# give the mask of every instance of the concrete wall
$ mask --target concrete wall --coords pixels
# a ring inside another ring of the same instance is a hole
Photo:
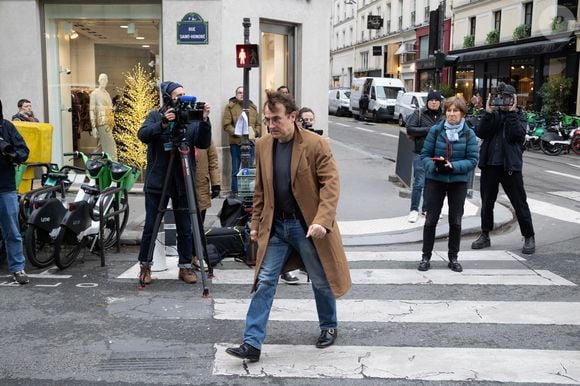
[[[0,13],[2,21],[0,23],[0,50],[1,54],[0,61],[0,100],[2,101],[4,117],[8,119],[17,112],[17,101],[22,98],[31,100],[35,114],[40,121],[45,121],[45,103],[42,78],[43,66],[41,43],[42,36],[40,14],[36,0],[2,0],[0,4]]]

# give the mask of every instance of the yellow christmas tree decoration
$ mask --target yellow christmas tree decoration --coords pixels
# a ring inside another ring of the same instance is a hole
[[[153,74],[145,71],[139,63],[131,72],[124,74],[125,78],[125,86],[122,91],[122,96],[116,109],[115,118],[115,128],[113,133],[118,149],[118,158],[120,162],[130,165],[134,165],[142,169],[146,166],[146,146],[138,139],[137,134],[147,115],[150,111],[159,108],[159,94],[156,80]]]

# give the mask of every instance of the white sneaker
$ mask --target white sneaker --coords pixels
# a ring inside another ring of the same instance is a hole
[[[419,214],[418,211],[414,210],[410,212],[408,216],[408,222],[413,223],[415,223],[418,219]]]

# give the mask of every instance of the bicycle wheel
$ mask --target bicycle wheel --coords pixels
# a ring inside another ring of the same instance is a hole
[[[113,247],[118,238],[120,238],[125,228],[128,221],[128,215],[129,211],[127,202],[127,211],[123,212],[119,214],[119,229],[117,233],[115,230],[115,217],[110,217],[106,219],[103,232],[104,248],[108,249]],[[123,206],[128,200],[128,196],[123,196],[120,200],[119,208]],[[110,205],[105,214],[113,213],[115,210],[114,205]],[[100,249],[101,243],[100,239],[97,244]]]
[[[564,147],[560,144],[551,144],[547,141],[541,140],[540,143],[540,147],[543,152],[548,155],[553,156],[559,155],[562,151]]]
[[[576,134],[572,139],[570,146],[573,152],[579,155],[580,155],[580,134]]]
[[[47,231],[39,228],[36,225],[30,224],[24,236],[24,250],[26,254],[26,257],[31,264],[38,268],[44,268],[50,266],[54,260],[54,240]]]
[[[54,260],[56,264],[60,269],[64,269],[70,266],[75,261],[84,245],[85,241],[85,238],[79,241],[76,234],[69,229],[61,226],[59,233],[54,243]]]

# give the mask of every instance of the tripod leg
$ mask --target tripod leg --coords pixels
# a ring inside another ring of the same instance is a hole
[[[167,191],[170,178],[171,174],[171,166],[175,157],[175,150],[171,150],[170,158],[167,171],[166,170],[165,178],[159,203],[152,232],[150,241],[148,246],[147,259],[144,265],[150,267],[152,263],[155,245],[155,241],[157,240],[158,233],[163,216],[166,211],[168,200]],[[143,288],[147,285],[144,282],[144,278],[140,276],[140,287]]]
[[[202,297],[209,297],[209,289],[207,285],[207,276],[204,268],[207,257],[206,249],[204,244],[205,240],[202,236],[202,232],[199,220],[199,216],[195,196],[195,189],[191,166],[189,158],[190,148],[186,142],[181,142],[179,145],[179,151],[186,189],[189,215],[191,216],[192,231],[194,243],[194,249],[198,254],[203,252],[203,256],[198,256],[202,281],[203,291]]]

